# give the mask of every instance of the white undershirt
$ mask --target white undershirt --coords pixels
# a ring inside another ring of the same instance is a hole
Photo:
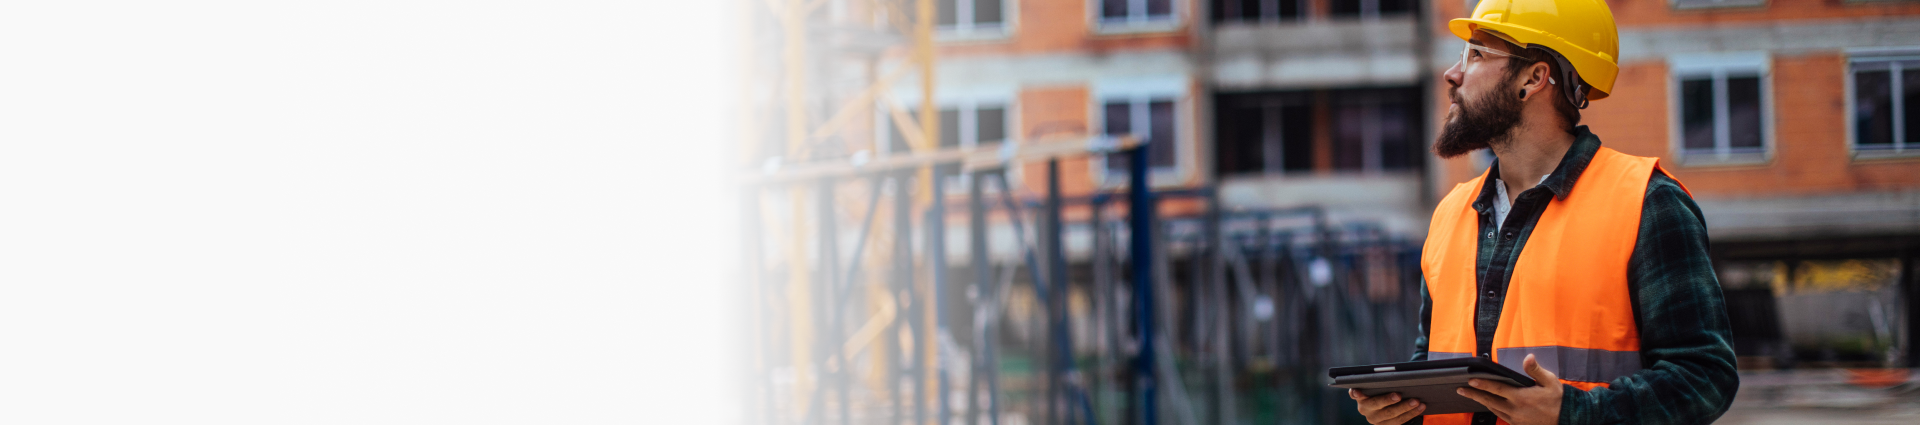
[[[1494,202],[1495,218],[1494,224],[1496,232],[1502,227],[1511,209],[1507,187],[1503,180],[1496,178],[1495,182],[1496,192],[1496,198]],[[1548,176],[1542,176],[1539,183],[1543,183]]]

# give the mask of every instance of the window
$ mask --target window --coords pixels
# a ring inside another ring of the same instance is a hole
[[[1920,152],[1920,109],[1920,81],[1920,56],[1877,56],[1856,55],[1852,63],[1852,144],[1857,155],[1866,156],[1909,154]]]
[[[1169,23],[1173,21],[1174,0],[1100,0],[1096,6],[1099,25],[1104,26],[1124,26],[1160,23]]]
[[[1743,163],[1765,161],[1769,109],[1766,84],[1767,60],[1764,54],[1717,54],[1671,60],[1675,79],[1679,152],[1683,163]]]
[[[1345,102],[1333,106],[1334,170],[1373,173],[1414,169],[1419,160],[1420,145],[1415,139],[1411,93],[1384,91],[1361,91],[1335,97]]]
[[[935,0],[935,25],[940,36],[947,37],[959,37],[998,36],[1006,34],[1008,5],[1015,0]],[[911,23],[919,2],[910,0],[902,3],[902,11]]]
[[[1422,90],[1414,87],[1313,90],[1216,95],[1216,169],[1221,176],[1244,174],[1278,174],[1323,171],[1350,173],[1394,173],[1420,169],[1424,162],[1426,145],[1420,138]],[[1315,158],[1324,156],[1332,161],[1321,165],[1315,165]]]
[[[1412,0],[1330,0],[1330,15],[1338,17],[1376,18],[1385,15],[1392,15],[1407,14],[1413,12],[1414,4]]]
[[[1312,172],[1313,166],[1313,115],[1312,100],[1309,92],[1283,92],[1285,93],[1229,94],[1217,95],[1216,122],[1216,156],[1218,173],[1223,176],[1251,174],[1274,174]]]
[[[1187,96],[1194,82],[1190,76],[1182,74],[1097,79],[1091,82],[1091,101],[1088,105],[1088,132],[1109,135],[1133,135],[1146,144],[1150,183],[1154,185],[1175,184],[1189,177],[1190,152],[1185,146],[1190,144],[1191,101]],[[1100,156],[1088,171],[1096,184],[1112,186],[1126,183],[1130,160],[1127,155]]]
[[[1002,0],[938,0],[940,10],[937,22],[941,28],[950,31],[1000,31],[1006,24],[1006,2]]]
[[[1294,21],[1301,20],[1306,14],[1307,1],[1303,0],[1215,0],[1212,9],[1214,22],[1231,22]]]
[[[1007,139],[1009,132],[1009,109],[1006,103],[995,101],[966,101],[945,106],[939,111],[940,127],[939,132],[938,149],[969,148],[985,143],[998,143]],[[887,128],[884,153],[902,153],[911,152],[907,139],[890,120],[883,120]],[[943,175],[959,175],[958,164],[941,165],[936,171]],[[909,109],[908,115],[918,120],[918,111]]]
[[[1118,135],[1132,134],[1148,143],[1150,167],[1157,170],[1174,168],[1177,164],[1177,133],[1175,101],[1170,98],[1148,97],[1138,97],[1130,99],[1114,99],[1105,101],[1102,106],[1103,134]],[[1125,153],[1109,155],[1106,161],[1107,169],[1113,173],[1127,173],[1129,162]]]

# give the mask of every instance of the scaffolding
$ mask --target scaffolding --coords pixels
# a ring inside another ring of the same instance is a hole
[[[847,2],[891,25],[892,32],[837,28],[819,17],[824,0],[766,0],[765,8],[779,25],[778,120],[780,150],[748,148],[759,168],[739,176],[746,213],[744,258],[752,321],[752,422],[772,424],[1000,424],[1011,417],[1044,424],[1136,423],[1140,424],[1351,423],[1358,419],[1339,390],[1326,387],[1323,370],[1329,366],[1404,360],[1410,351],[1418,305],[1418,245],[1366,224],[1337,224],[1319,207],[1228,211],[1213,187],[1157,190],[1150,184],[1146,144],[1130,136],[1054,133],[961,147],[938,147],[933,0],[868,0]],[[1125,158],[1127,183],[1116,189],[1069,198],[1062,194],[1061,161],[1093,156]],[[812,94],[822,63],[849,52],[867,62],[867,86],[841,93]],[[845,147],[862,116],[887,116],[910,150],[883,154]],[[920,102],[916,118],[886,94],[909,72],[918,76]],[[1201,213],[1162,216],[1167,202],[1198,202]],[[1084,257],[1069,262],[1069,243],[1085,239]],[[1064,212],[1086,211],[1085,221],[1071,224]],[[1035,194],[1014,183],[1024,179],[1041,183]]]

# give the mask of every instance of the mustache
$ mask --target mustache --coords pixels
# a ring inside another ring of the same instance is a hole
[[[1456,108],[1449,108],[1446,112],[1443,120],[1450,122],[1460,115],[1467,106],[1462,100],[1459,86],[1455,85],[1446,89],[1446,94],[1449,100]]]

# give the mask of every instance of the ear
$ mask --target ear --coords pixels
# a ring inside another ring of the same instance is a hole
[[[1520,86],[1524,91],[1524,96],[1520,96],[1522,101],[1527,101],[1538,95],[1555,92],[1553,84],[1549,83],[1551,69],[1546,62],[1535,62],[1525,69]]]

